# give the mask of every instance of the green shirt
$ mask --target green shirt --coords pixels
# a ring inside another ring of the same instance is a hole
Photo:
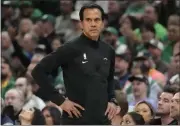
[[[11,77],[10,80],[2,82],[1,83],[1,88],[2,88],[1,92],[1,96],[4,100],[5,97],[5,94],[6,92],[14,87],[15,81],[14,77]]]
[[[158,23],[157,22],[154,26],[156,33],[156,38],[160,40],[163,40],[166,35],[167,37],[167,29],[162,25]],[[138,37],[138,38],[142,38],[141,37],[140,29],[138,28],[134,30],[136,31],[135,32]]]

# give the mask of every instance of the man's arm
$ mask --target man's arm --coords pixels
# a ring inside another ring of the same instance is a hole
[[[39,86],[40,88],[37,93],[49,100],[58,105],[60,105],[64,102],[65,98],[61,95],[60,95],[58,91],[56,90],[55,89],[51,83],[52,83],[48,78],[48,77],[54,69],[56,69],[61,65],[65,64],[69,61],[73,59],[78,53],[73,47],[72,49],[71,43],[67,44],[66,44],[57,49],[57,51],[51,53],[41,60],[39,64],[38,63],[34,69],[33,68],[32,75],[33,77]]]
[[[115,94],[114,89],[115,91],[114,78],[114,73],[115,59],[115,54],[114,50],[110,50],[112,51],[111,54],[111,64],[109,72],[110,70],[109,74],[108,79],[108,100],[111,101],[114,99],[115,99]]]

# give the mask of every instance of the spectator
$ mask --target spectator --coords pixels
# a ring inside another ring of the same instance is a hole
[[[149,89],[149,85],[148,81],[146,77],[142,75],[136,75],[129,78],[129,79],[132,83],[132,89],[133,93],[132,95],[128,95],[127,100],[128,98],[129,106],[135,106],[138,102],[143,101],[145,101],[143,100],[147,101],[152,104],[153,107],[156,108],[156,102],[155,100],[148,97]]]
[[[23,45],[23,41],[24,35],[32,30],[33,23],[30,19],[26,18],[24,18],[20,20],[19,28],[18,32],[18,36],[17,34],[16,39],[18,43],[20,46],[21,48]]]
[[[57,17],[56,16],[55,27],[55,31],[57,35],[59,35],[64,36],[67,30],[67,29],[71,29],[73,26],[72,22],[71,21],[70,16],[73,11],[73,1],[71,0],[59,0],[60,2],[61,15]]]
[[[61,121],[61,113],[58,108],[52,106],[49,106],[45,107],[42,111],[42,112],[46,122],[46,125],[61,125],[62,124]]]
[[[149,124],[153,125],[176,125],[177,123],[177,121],[170,117],[170,107],[171,101],[175,93],[175,90],[169,86],[165,86],[164,89],[159,98],[158,104],[157,115],[161,117],[157,119],[155,119],[152,121],[154,122]]]
[[[135,112],[130,112],[128,113],[124,116],[123,117],[122,125],[145,125],[145,121],[142,116],[142,115],[139,114]]]
[[[51,47],[53,51],[56,51],[61,45],[62,47],[63,41],[60,37],[55,37],[52,42]]]
[[[105,28],[105,30],[103,32],[103,38],[104,42],[108,43],[109,44],[115,49],[117,49],[118,46],[120,46],[120,43],[118,39],[118,31],[113,27],[109,27]]]
[[[179,105],[180,99],[179,95],[180,97],[180,92],[177,93],[173,96],[170,110],[170,116],[178,121],[178,125],[180,125],[180,110]]]
[[[164,48],[163,44],[161,44],[163,43],[159,41],[154,39],[151,39],[149,42],[148,40],[147,47],[152,56],[154,63],[155,61],[156,68],[157,70],[164,74],[166,74],[168,70],[168,67],[166,63],[161,60],[161,55]]]
[[[148,80],[149,86],[149,92],[148,96],[149,98],[154,100],[156,103],[158,100],[158,94],[162,91],[161,84],[160,86],[161,82],[163,82],[162,85],[163,86],[165,84],[164,75],[156,71],[152,66],[151,59],[147,58],[149,54],[150,53],[144,52],[142,55],[141,51],[133,61],[132,65],[131,72],[132,75],[136,75],[140,74],[145,76]],[[132,96],[132,85],[128,85],[128,86],[125,91],[128,94],[126,95]],[[156,81],[153,79],[151,74],[155,74],[153,73],[149,73],[152,72],[155,71],[155,73],[157,73],[155,77],[157,77],[157,79],[162,79],[163,81]],[[161,78],[159,77],[160,75],[161,77]],[[160,84],[158,83],[160,82]],[[130,101],[129,99],[128,101]]]
[[[14,87],[14,83],[15,79],[13,75],[13,73],[10,63],[7,58],[6,58],[2,56],[1,59],[1,90],[2,88],[1,93],[1,97],[3,98],[5,97],[5,93],[10,89]]]
[[[157,10],[151,5],[149,5],[145,7],[144,13],[142,17],[143,22],[145,23],[152,24],[154,26],[156,33],[156,38],[161,40],[167,35],[167,31],[165,27],[158,23],[158,17]],[[137,35],[137,36],[141,38],[140,30],[138,29],[135,30],[135,31]]]
[[[148,125],[153,118],[154,120],[155,112],[151,104],[145,101],[140,101],[142,102],[137,103],[134,109],[134,111],[142,115],[145,121],[145,124]]]
[[[23,92],[23,94],[25,97],[25,103],[23,107],[24,108],[31,108],[35,107],[40,110],[42,110],[45,106],[44,100],[43,102],[42,99],[41,99],[33,94],[31,85],[30,81],[26,80],[28,79],[24,77],[20,77],[18,78],[17,79],[15,83],[15,87]]]
[[[15,89],[14,88],[9,90],[8,90],[5,95],[5,105],[8,106],[10,105],[13,106],[13,114],[11,118],[15,123],[16,124],[20,123],[19,122],[19,118],[18,118],[23,106],[25,101],[24,98],[23,92],[19,91],[21,90]]]
[[[173,47],[178,40],[180,40],[180,26],[179,19],[180,21],[180,16],[174,15],[173,15],[169,17],[168,22],[168,27],[167,25],[168,32],[167,36],[165,36],[163,40],[165,44],[164,50],[162,54],[162,60],[168,63],[170,63],[171,59],[173,55]]]
[[[116,87],[119,89],[125,90],[123,89],[127,86],[125,85],[128,84],[129,73],[128,68],[129,68],[130,56],[128,56],[127,51],[127,47],[128,46],[124,45],[124,49],[123,47],[122,49],[123,45],[120,45],[120,49],[119,46],[116,50],[115,65],[115,71],[116,77],[118,81],[118,83]]]
[[[71,29],[67,30],[64,37],[65,42],[67,42],[81,35],[82,32],[81,27],[79,15],[79,11],[75,11],[71,13],[70,17],[72,24],[73,25]]]
[[[28,109],[23,109],[20,114],[19,116],[20,124],[23,125],[45,125],[45,119],[42,113],[39,109],[35,108],[26,108]]]
[[[1,38],[2,42],[2,48],[1,46],[2,51],[2,55],[8,58],[8,60],[11,60],[11,55],[14,51],[14,47],[13,47],[11,39],[7,31],[5,31],[1,32],[2,37],[1,35],[2,39]]]

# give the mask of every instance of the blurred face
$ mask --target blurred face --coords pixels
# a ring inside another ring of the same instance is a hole
[[[125,114],[127,115],[123,116],[123,120],[121,125],[136,125],[136,124],[133,120],[131,116],[129,114]]]
[[[5,60],[1,57],[1,78],[2,80],[7,78],[10,73],[11,73],[10,67],[6,62],[5,64]]]
[[[117,36],[116,36],[109,32],[105,32],[104,35],[104,41],[109,44],[113,46],[114,48],[116,46]]]
[[[17,79],[15,83],[15,87],[20,90],[24,92],[25,93],[27,89],[27,79],[23,77],[21,77]]]
[[[104,23],[101,17],[101,13],[99,9],[85,9],[83,15],[83,21],[81,21],[81,25],[83,29],[84,34],[88,37],[94,40],[97,40],[98,39],[101,32],[104,26]]]
[[[155,34],[152,32],[145,29],[143,29],[142,32],[142,38],[143,42],[147,42],[154,38],[155,38]]]
[[[116,57],[115,60],[115,71],[118,72],[122,73],[123,72],[128,69],[128,63],[126,61],[119,57]]]
[[[156,22],[156,18],[157,16],[155,12],[155,9],[153,7],[149,6],[148,5],[145,9],[144,13],[143,20],[148,23],[155,23]]]
[[[61,44],[60,40],[56,39],[52,41],[52,47],[53,51],[57,50],[61,45]]]
[[[32,40],[32,36],[30,34],[26,34],[23,39],[23,46],[26,51],[31,52],[33,51],[35,46],[35,42]]]
[[[40,62],[44,57],[45,56],[40,54],[37,54],[33,55],[33,56],[31,60],[31,63],[36,64]]]
[[[173,98],[173,94],[165,92],[161,93],[161,94],[159,98],[158,104],[158,108],[157,112],[162,115],[169,115],[170,111],[170,107],[171,99]]]
[[[45,116],[46,125],[53,125],[53,121],[52,116],[51,116],[49,111],[48,110],[44,110],[43,112],[44,118]]]
[[[131,28],[132,28],[132,25],[130,19],[127,17],[123,17],[119,19],[121,20],[119,22],[122,28],[123,25],[128,26]]]
[[[178,120],[180,119],[180,106],[179,108],[180,102],[180,92],[178,93],[176,93],[172,99],[171,103],[170,114],[171,117]]]
[[[13,8],[10,6],[6,6],[2,7],[3,16],[4,14],[6,18],[7,17],[8,17],[12,15],[13,13]]]
[[[173,54],[174,61],[177,72],[180,72],[180,47],[179,49],[180,45],[180,42],[178,42],[178,43],[174,45]]]
[[[42,31],[40,30],[42,30],[40,26],[41,25],[36,24],[33,26],[33,30],[36,35],[41,36],[42,35]]]
[[[180,39],[180,27],[175,25],[169,25],[168,28],[168,39],[171,41],[176,41]]]
[[[77,20],[71,19],[72,23],[73,23],[73,27],[76,29],[81,29],[81,24],[79,20]]]
[[[1,38],[2,37],[1,41],[2,39],[2,48],[5,49],[9,48],[11,44],[11,41],[9,36],[7,32],[2,32],[1,36],[2,34]]]
[[[135,108],[135,112],[136,112],[143,116],[144,119],[147,124],[152,118],[151,111],[149,107],[147,107],[149,106],[144,103],[140,104],[138,104]]]
[[[143,82],[136,80],[135,80],[132,82],[133,86],[132,84],[133,88],[133,92],[134,96],[138,97],[143,96],[145,95],[143,94],[147,94],[147,85]]]
[[[72,7],[73,5],[72,0],[60,0],[60,8],[63,13],[66,14],[70,13],[72,11]]]
[[[133,64],[133,68],[132,66],[131,73],[132,75],[141,74],[140,66],[141,62],[138,62],[134,61]]]
[[[155,47],[150,45],[148,48],[148,50],[151,54],[153,58],[154,59],[159,58],[157,57],[161,56],[161,50],[159,50],[159,49]]]
[[[19,116],[19,118],[22,126],[23,125],[31,125],[31,123],[33,119],[34,113],[34,109],[32,108],[28,109],[23,109]]]
[[[108,12],[109,14],[114,13],[120,12],[119,11],[119,6],[116,0],[109,0],[108,5]]]
[[[23,104],[24,104],[22,100],[22,96],[20,96],[20,95],[17,91],[11,90],[7,92],[5,96],[5,104],[6,106],[11,105],[12,105],[15,111],[17,112],[22,108]]]
[[[28,19],[23,19],[20,24],[20,29],[21,33],[25,34],[26,33],[30,31],[32,27],[32,21]]]

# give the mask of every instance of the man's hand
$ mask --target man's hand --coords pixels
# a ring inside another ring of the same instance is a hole
[[[73,114],[78,118],[82,116],[78,109],[76,108],[80,108],[81,110],[85,110],[82,106],[78,104],[67,99],[62,103],[63,104],[59,106],[63,109],[63,110],[69,114],[69,117],[73,118]]]
[[[105,114],[106,116],[108,113],[108,119],[110,120],[115,116],[117,111],[117,107],[114,103],[108,102],[108,104]]]

